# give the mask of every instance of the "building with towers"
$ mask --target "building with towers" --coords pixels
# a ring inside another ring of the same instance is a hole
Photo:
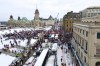
[[[12,28],[15,27],[37,27],[50,26],[54,25],[55,21],[55,20],[50,14],[49,18],[44,19],[46,18],[42,18],[39,16],[40,14],[38,9],[36,9],[34,15],[35,13],[34,19],[30,20],[29,20],[25,17],[20,18],[20,17],[19,15],[17,20],[14,19],[12,15],[10,17],[7,23],[7,26]]]

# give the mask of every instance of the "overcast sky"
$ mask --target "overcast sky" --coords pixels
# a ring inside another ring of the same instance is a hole
[[[65,14],[69,11],[79,12],[80,11],[88,7],[93,6],[100,6],[100,0],[0,0],[0,21],[6,21],[8,20],[10,15],[11,15],[11,13],[16,20],[19,15],[22,19],[22,17],[26,17],[30,20],[32,20],[34,17],[34,13],[36,8],[36,4],[39,11],[40,15],[40,17],[47,18],[50,16],[48,15],[52,15],[54,18],[58,16],[57,15],[59,12],[58,18],[62,18],[64,15]]]

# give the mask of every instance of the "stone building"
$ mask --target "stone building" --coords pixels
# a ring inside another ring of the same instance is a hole
[[[76,51],[75,54],[75,56],[76,54],[79,59],[80,59],[79,63],[80,62],[79,64],[83,66],[100,66],[100,15],[97,15],[97,16],[86,18],[88,17],[82,18],[82,21],[81,22],[77,22],[73,23],[73,32],[72,45],[75,51]]]
[[[80,13],[73,13],[73,11],[69,12],[68,13],[64,15],[63,20],[63,26],[64,30],[68,32],[72,32],[73,30],[73,22],[79,22],[81,17]]]
[[[7,21],[0,21],[0,30],[4,30],[8,28],[7,25]]]
[[[81,11],[80,11],[82,15],[82,18],[88,17],[92,17],[97,15],[100,14],[100,7],[89,7],[85,9]]]
[[[22,18],[22,20],[19,16],[17,20],[14,19],[12,15],[10,17],[8,21],[7,26],[12,28],[17,27],[42,27],[48,25],[54,25],[55,20],[51,15],[50,17],[46,19],[40,18],[39,14],[40,16],[40,14],[38,9],[35,10],[35,15],[33,20],[29,20],[25,17]]]

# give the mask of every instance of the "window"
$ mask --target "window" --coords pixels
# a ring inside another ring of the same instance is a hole
[[[82,28],[81,30],[80,28],[80,34],[81,32]]]
[[[90,17],[90,13],[88,13],[88,17]]]
[[[96,50],[96,54],[100,54],[100,48],[97,48]]]
[[[81,51],[81,59],[83,59],[83,53]]]
[[[84,40],[82,40],[82,47],[84,47]]]
[[[86,57],[84,55],[84,61],[86,64]]]
[[[98,32],[97,35],[97,39],[100,39],[100,32]]]
[[[86,31],[86,37],[88,37],[88,31]]]
[[[86,51],[88,47],[88,43],[86,41]]]
[[[78,27],[78,33],[80,29]]]
[[[80,39],[80,45],[81,43],[81,37]]]
[[[80,53],[80,48],[79,50],[79,55]]]
[[[83,31],[83,36],[84,34],[84,29]]]

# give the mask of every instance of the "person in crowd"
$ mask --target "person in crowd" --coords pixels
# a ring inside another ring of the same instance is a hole
[[[61,57],[61,61],[62,63],[62,59]]]

